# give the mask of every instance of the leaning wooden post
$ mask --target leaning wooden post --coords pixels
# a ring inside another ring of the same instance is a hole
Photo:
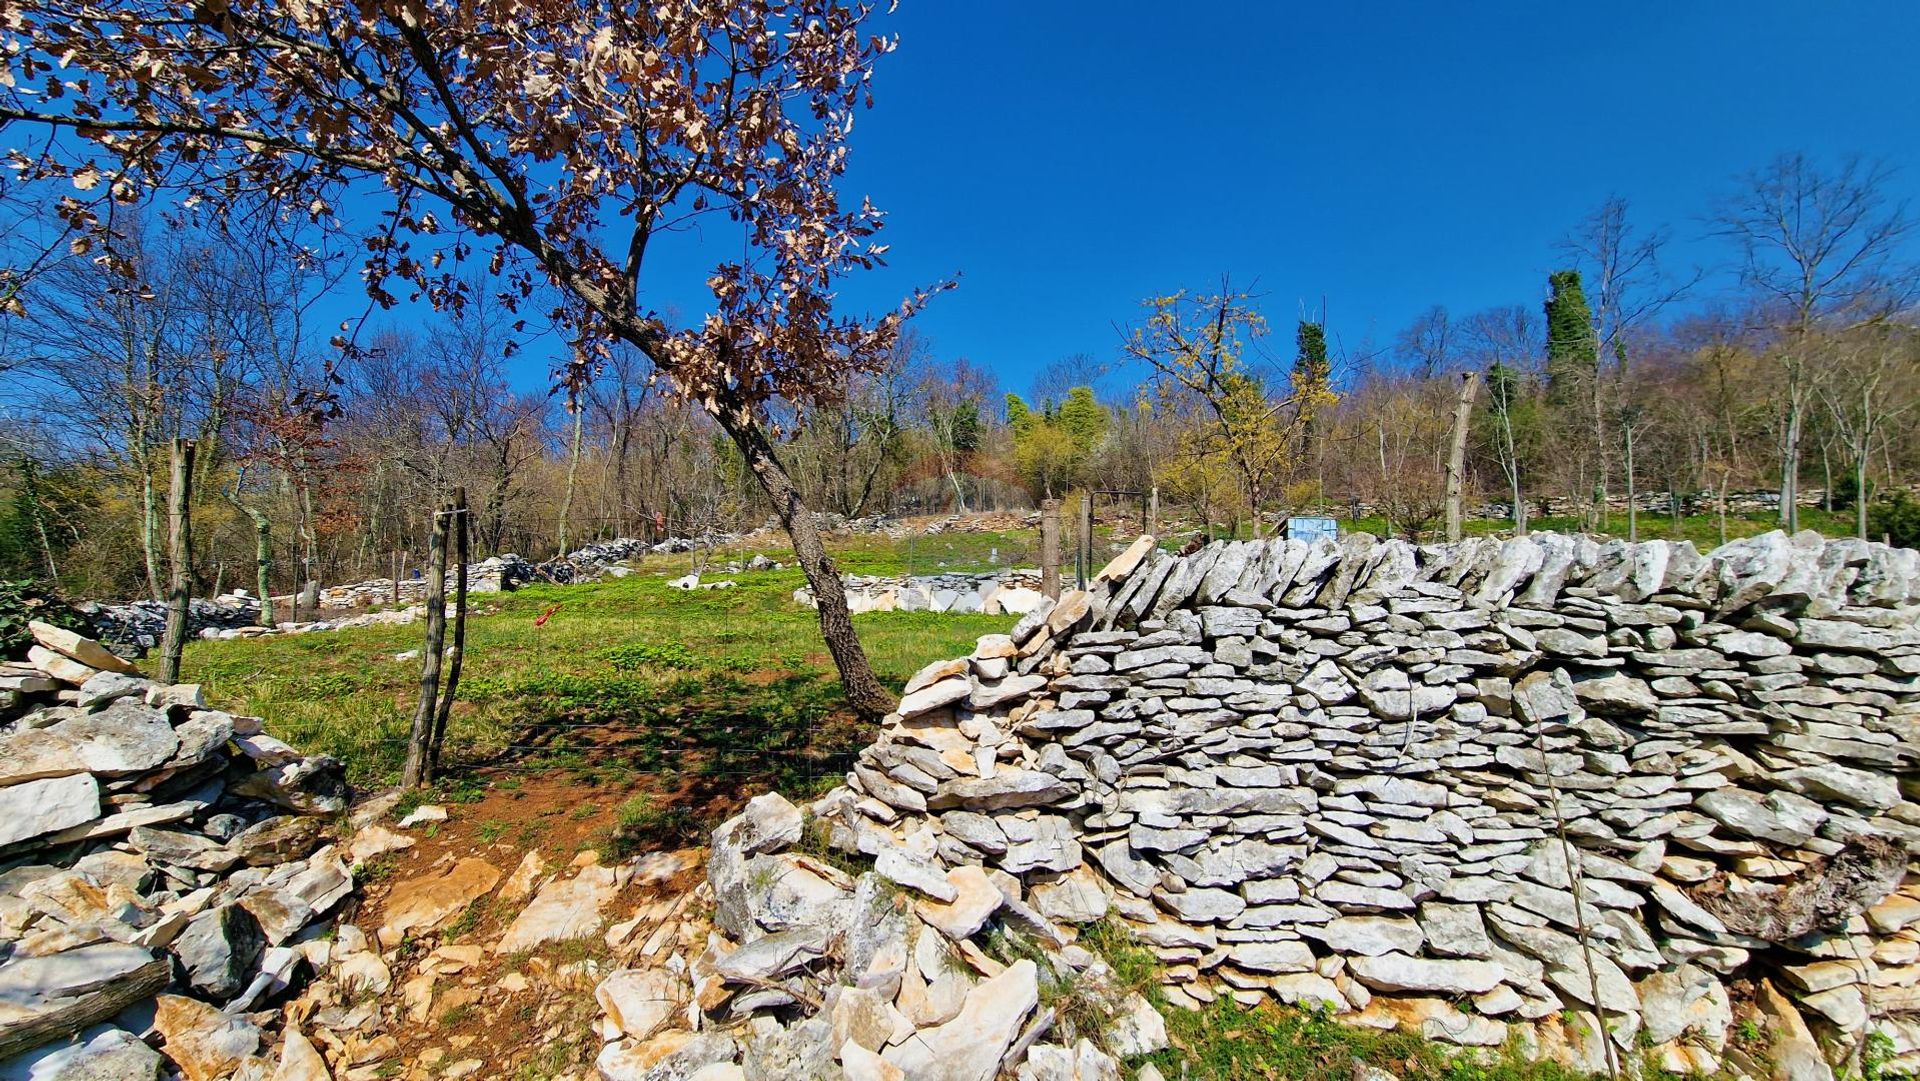
[[[400,602],[400,577],[405,563],[406,553],[402,552],[393,553],[390,598],[390,603],[397,607]]]
[[[1048,498],[1041,502],[1041,591],[1047,597],[1057,600],[1060,594],[1060,541],[1059,500]]]
[[[1454,413],[1451,448],[1446,471],[1446,528],[1448,542],[1461,541],[1463,530],[1463,502],[1465,455],[1471,410],[1478,384],[1478,373],[1474,371],[1462,372],[1462,383]]]
[[[442,747],[461,674],[464,651],[464,635],[467,607],[467,564],[469,556],[469,515],[464,487],[456,487],[454,496],[453,513],[455,581],[453,637],[444,685],[440,692],[427,760],[426,779],[431,781],[438,772]]]
[[[443,505],[432,516],[427,573],[426,628],[418,702],[412,724],[402,782],[405,787],[418,787],[427,781],[427,761],[436,709],[442,661],[442,644],[445,630],[444,585],[446,558],[447,523],[452,516],[449,508]]]
[[[179,684],[180,670],[190,615],[191,543],[190,503],[195,446],[193,441],[175,438],[171,445],[171,483],[169,501],[169,545],[170,579],[167,618],[163,641],[163,651],[160,682],[164,684]]]

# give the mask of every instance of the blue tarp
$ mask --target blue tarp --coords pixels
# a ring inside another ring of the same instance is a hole
[[[1339,529],[1337,519],[1330,517],[1303,517],[1298,516],[1287,519],[1286,526],[1286,538],[1311,542],[1323,537],[1333,540],[1339,539]]]

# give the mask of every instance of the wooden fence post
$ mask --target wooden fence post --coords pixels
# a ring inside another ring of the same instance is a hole
[[[402,782],[405,787],[418,787],[427,781],[427,759],[436,712],[438,690],[442,664],[442,644],[445,630],[444,583],[446,564],[447,523],[452,516],[448,507],[443,505],[432,516],[427,572],[426,627],[418,701],[411,728]]]
[[[390,603],[395,606],[399,605],[401,596],[400,587],[400,579],[406,560],[406,552],[393,552],[390,598]]]
[[[170,576],[167,618],[163,640],[163,650],[160,683],[177,685],[190,617],[191,540],[190,504],[195,446],[193,441],[175,438],[170,446],[171,478],[169,501],[169,548]]]
[[[432,732],[427,762],[426,779],[431,781],[438,772],[442,747],[462,669],[468,585],[467,566],[469,555],[469,517],[465,487],[456,487],[454,496],[453,513],[455,577],[453,638],[444,686],[441,690]]]
[[[1044,499],[1041,504],[1041,590],[1044,596],[1057,600],[1060,594],[1059,572],[1060,568],[1060,530],[1059,513],[1060,505],[1058,499]]]
[[[1150,489],[1148,505],[1148,523],[1144,532],[1157,536],[1159,532],[1158,520],[1159,510],[1159,500],[1157,484]]]

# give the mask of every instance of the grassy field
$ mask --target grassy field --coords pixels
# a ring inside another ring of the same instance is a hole
[[[848,715],[813,613],[790,598],[804,580],[797,569],[708,576],[736,579],[737,588],[687,593],[666,588],[667,575],[686,573],[688,556],[650,557],[639,574],[581,586],[534,586],[509,594],[475,595],[459,697],[448,739],[452,766],[689,774],[805,789],[839,776],[865,739]],[[420,646],[424,624],[191,644],[183,666],[183,679],[203,684],[211,701],[227,709],[266,717],[270,731],[305,751],[333,753],[346,761],[355,783],[381,783],[397,775],[417,694],[418,661],[394,658]],[[927,661],[967,653],[978,635],[1008,628],[1011,617],[896,612],[860,615],[855,622],[882,682],[897,686]],[[849,552],[848,566],[875,573],[896,569],[899,557],[872,542]]]

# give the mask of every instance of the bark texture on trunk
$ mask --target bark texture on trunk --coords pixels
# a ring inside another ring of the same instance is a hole
[[[1478,372],[1469,371],[1462,373],[1462,382],[1454,412],[1451,443],[1446,475],[1446,535],[1449,542],[1458,542],[1462,537],[1465,455],[1472,406],[1478,387]]]
[[[170,574],[167,617],[164,636],[160,683],[179,684],[181,662],[188,633],[191,592],[191,532],[190,509],[194,454],[194,442],[176,438],[171,445],[171,485],[169,497],[169,550]]]
[[[432,781],[439,772],[442,749],[462,670],[468,590],[467,565],[469,557],[469,515],[465,488],[455,489],[452,524],[455,539],[453,556],[455,581],[453,637],[449,652],[444,685],[440,691],[426,762],[426,780]]]
[[[426,623],[418,701],[412,722],[402,780],[404,787],[419,787],[428,781],[428,762],[442,666],[442,645],[445,627],[444,583],[446,564],[447,524],[451,516],[442,505],[432,517],[427,574]]]
[[[737,445],[793,543],[794,550],[815,597],[822,635],[838,670],[850,705],[863,720],[876,721],[892,711],[896,701],[874,674],[854,628],[839,571],[823,545],[812,513],[805,505],[789,474],[779,461],[769,436],[746,404],[733,401],[719,401],[709,411]]]

